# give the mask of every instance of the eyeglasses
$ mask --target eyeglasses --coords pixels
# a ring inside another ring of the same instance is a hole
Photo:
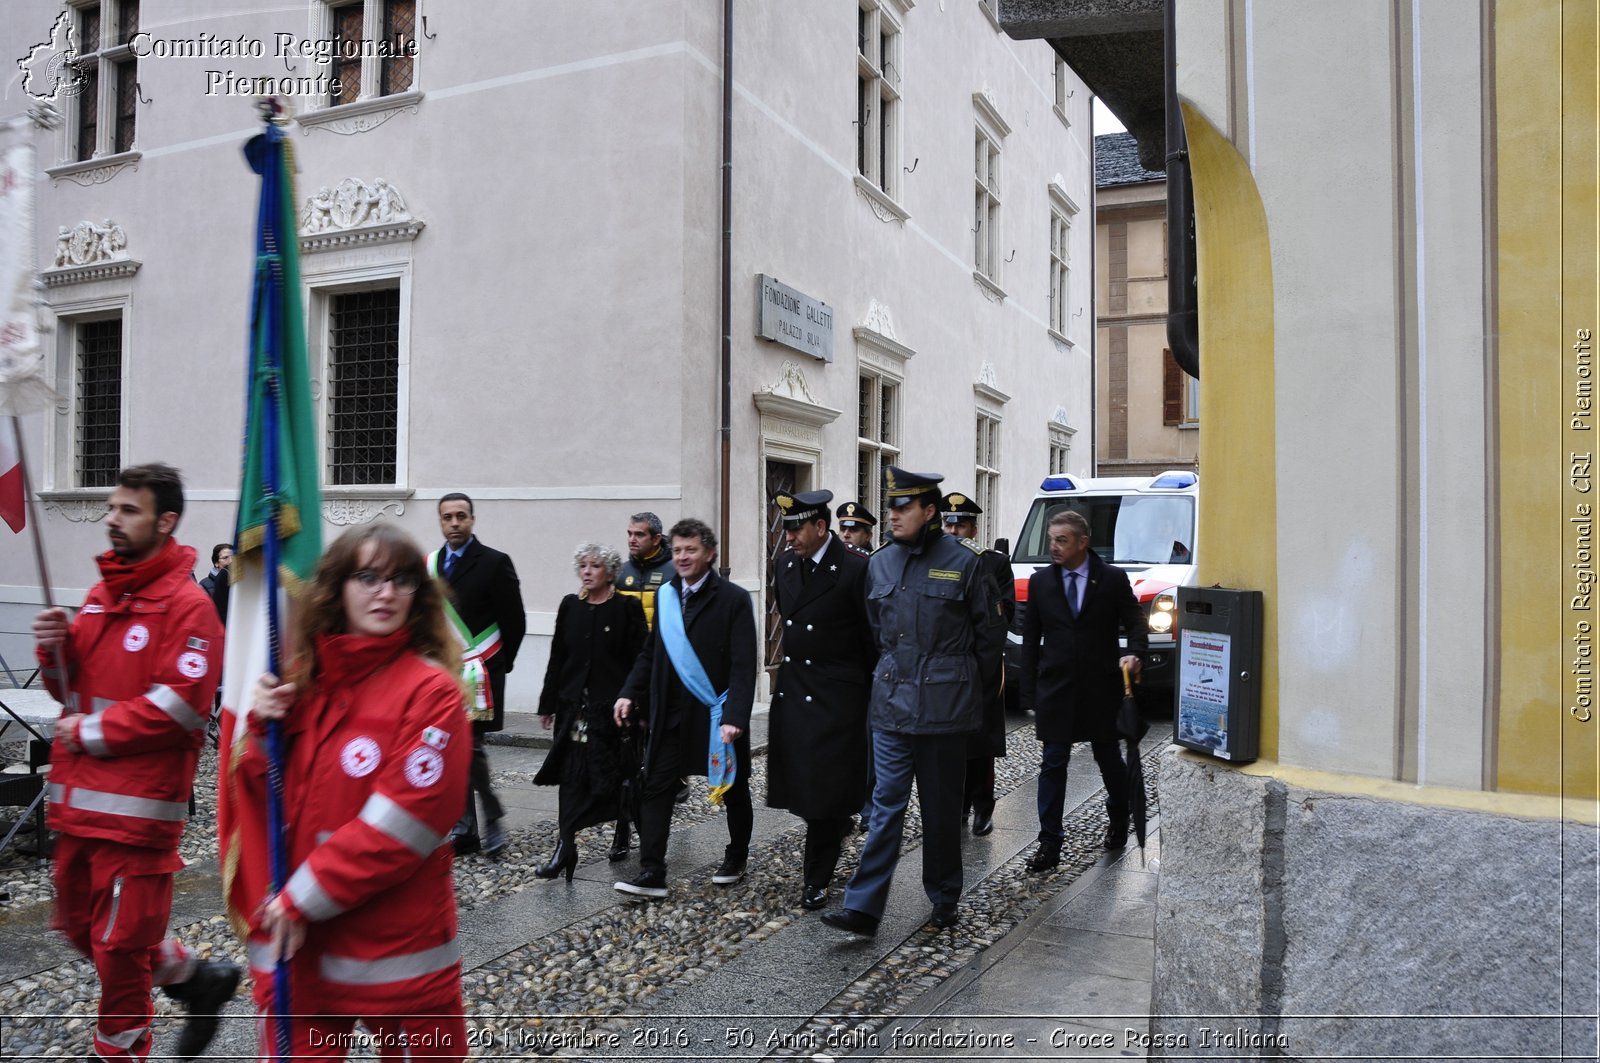
[[[363,569],[353,572],[349,578],[357,583],[364,591],[376,594],[385,583],[390,583],[396,593],[403,596],[414,595],[421,583],[421,579],[415,572],[409,571],[396,572],[386,577],[372,570]]]

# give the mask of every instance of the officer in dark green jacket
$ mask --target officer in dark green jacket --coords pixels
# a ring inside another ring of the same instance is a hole
[[[884,478],[893,540],[870,557],[866,605],[878,648],[869,713],[876,776],[871,828],[856,872],[845,892],[844,909],[824,914],[825,923],[863,935],[875,933],[884,908],[901,844],[904,817],[913,780],[917,783],[923,822],[923,887],[933,906],[930,924],[939,929],[955,925],[961,887],[960,814],[967,736],[981,724],[985,680],[999,671],[1004,631],[979,571],[979,556],[943,531],[938,518],[942,475],[913,473],[891,465]]]

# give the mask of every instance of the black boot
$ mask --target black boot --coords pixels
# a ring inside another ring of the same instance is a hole
[[[577,864],[577,850],[573,840],[562,837],[548,862],[534,871],[535,876],[541,879],[554,879],[565,870],[566,881],[571,881]]]
[[[616,824],[614,839],[607,858],[611,862],[618,862],[626,858],[631,848],[631,836],[630,825],[627,819],[619,819]]]
[[[201,961],[196,966],[195,972],[187,981],[164,987],[165,994],[186,1005],[188,1019],[179,1036],[175,1054],[179,1059],[193,1059],[201,1056],[213,1040],[219,1025],[218,1012],[233,996],[241,977],[241,969],[234,964],[217,961]]]

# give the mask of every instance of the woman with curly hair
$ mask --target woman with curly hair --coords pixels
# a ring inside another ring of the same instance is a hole
[[[629,825],[619,801],[623,780],[632,769],[624,755],[622,733],[612,718],[612,706],[645,640],[648,628],[639,599],[615,593],[614,582],[623,562],[616,549],[587,542],[576,547],[573,559],[581,590],[565,597],[559,607],[543,690],[537,711],[545,728],[555,727],[554,743],[534,782],[559,785],[558,844],[549,861],[534,872],[540,878],[554,878],[563,871],[570,882],[577,862],[576,832],[587,827],[617,819],[616,837],[609,855],[614,862],[625,857],[629,848]]]
[[[292,874],[251,918],[248,945],[258,1008],[274,1011],[272,970],[278,955],[291,961],[294,1057],[344,1059],[358,1018],[378,1044],[415,1046],[406,1058],[465,1059],[467,1055],[450,847],[446,840],[467,785],[471,745],[456,647],[445,623],[441,585],[428,577],[423,552],[400,529],[381,523],[346,531],[323,556],[296,621],[299,650],[286,683],[266,674],[257,683],[249,720],[253,738],[242,743],[233,766],[242,805],[264,816],[267,763],[261,739],[267,720],[282,720],[284,830]],[[264,1050],[271,1047],[273,1022],[263,1023]]]

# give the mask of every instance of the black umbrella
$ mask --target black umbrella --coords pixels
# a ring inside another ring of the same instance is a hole
[[[1140,716],[1134,693],[1129,665],[1123,664],[1122,669],[1124,684],[1124,697],[1118,714],[1117,732],[1127,742],[1127,784],[1130,813],[1135,833],[1142,854],[1147,840],[1147,805],[1140,750],[1140,742],[1148,730],[1148,726]]]

